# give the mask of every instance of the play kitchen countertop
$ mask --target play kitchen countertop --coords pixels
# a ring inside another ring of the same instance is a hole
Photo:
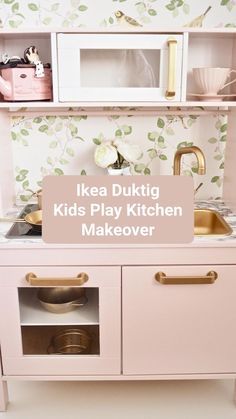
[[[200,246],[223,246],[236,247],[236,214],[231,211],[222,201],[200,201],[195,203],[195,209],[205,208],[215,210],[219,212],[232,229],[233,231],[231,235],[213,236],[195,236],[193,242],[186,244],[178,245],[165,245],[159,244],[155,245],[149,244],[144,245],[140,244],[134,245],[118,245],[89,245],[77,244],[79,245],[71,244],[72,245],[64,244],[47,244],[43,242],[41,237],[34,237],[11,239],[4,237],[12,224],[13,223],[0,223],[0,248],[25,248],[29,246],[31,249],[36,248],[84,248],[82,249],[94,248],[98,249],[108,248],[112,249],[117,248],[164,248],[183,247],[181,248]],[[22,206],[17,208],[13,209],[6,215],[12,217],[16,217],[22,209]]]

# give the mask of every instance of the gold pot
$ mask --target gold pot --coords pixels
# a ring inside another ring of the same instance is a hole
[[[41,232],[42,230],[42,210],[38,210],[29,213],[24,216],[24,218],[16,218],[18,219],[6,217],[0,219],[1,222],[9,222],[26,223],[30,225],[35,231]]]
[[[90,334],[86,330],[73,328],[74,329],[67,329],[58,333],[57,335],[53,336],[47,350],[48,354],[67,354],[71,355],[76,354],[89,353],[90,349],[91,341],[92,340]]]
[[[46,287],[44,288],[40,288],[37,294],[38,299],[43,307],[47,310],[53,313],[61,314],[62,313],[66,313],[73,310],[86,304],[88,300],[85,292],[85,288],[69,287]]]

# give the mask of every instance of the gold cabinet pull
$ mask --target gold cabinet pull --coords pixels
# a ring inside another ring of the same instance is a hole
[[[39,286],[80,286],[87,282],[89,278],[88,274],[87,274],[83,272],[77,275],[77,277],[66,278],[66,277],[59,278],[57,277],[53,278],[42,277],[38,277],[33,273],[27,273],[25,277],[28,282],[32,285]]]
[[[166,93],[166,97],[169,101],[170,100],[174,98],[176,94],[176,70],[177,50],[177,41],[175,38],[171,37],[172,38],[169,38],[167,42],[168,46],[168,87]]]
[[[218,275],[215,271],[211,271],[206,274],[206,276],[168,276],[164,273],[162,272],[158,272],[155,274],[155,278],[160,284],[167,285],[172,285],[193,284],[210,284],[214,283],[218,276]]]

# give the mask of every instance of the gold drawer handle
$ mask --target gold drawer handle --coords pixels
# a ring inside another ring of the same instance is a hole
[[[177,50],[177,39],[170,37],[167,42],[168,46],[168,87],[166,93],[166,99],[170,100],[174,98],[176,94],[176,70]]]
[[[88,274],[87,274],[83,272],[77,275],[77,277],[72,278],[74,277],[68,278],[64,277],[60,278],[56,277],[57,278],[38,277],[33,273],[27,273],[25,277],[28,282],[32,285],[39,286],[80,286],[87,282],[89,278]]]
[[[158,282],[164,285],[172,285],[193,284],[210,284],[214,283],[218,276],[218,275],[215,271],[211,271],[206,274],[206,276],[167,276],[165,273],[161,272],[156,273],[155,278]]]

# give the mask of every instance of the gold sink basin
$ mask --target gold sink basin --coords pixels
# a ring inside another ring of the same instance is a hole
[[[232,229],[218,212],[210,209],[194,209],[194,235],[212,235],[214,236],[219,235],[229,235],[232,233]]]

